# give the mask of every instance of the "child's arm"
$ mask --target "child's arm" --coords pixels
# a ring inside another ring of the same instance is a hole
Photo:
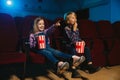
[[[54,31],[56,27],[60,26],[59,20],[58,22],[57,22],[47,29],[46,28],[45,33],[47,33],[47,35],[49,35]]]

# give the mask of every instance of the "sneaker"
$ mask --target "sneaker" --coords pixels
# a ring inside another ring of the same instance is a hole
[[[69,70],[69,63],[67,62],[63,62],[59,67],[58,65],[57,74],[61,74],[64,73],[68,68]]]
[[[73,69],[72,71],[71,78],[81,78],[81,75],[75,70],[77,69]]]
[[[77,59],[75,59],[76,57],[73,58],[73,66],[77,67],[78,66],[83,62],[85,61],[85,57],[83,56],[82,56]]]
[[[90,63],[87,67],[88,72],[91,74],[92,74],[100,70],[102,68],[100,67],[95,67],[91,64]]]
[[[72,71],[71,78],[81,78],[83,80],[89,80],[89,79],[81,75],[80,76],[80,72],[79,74],[76,69],[73,69]]]

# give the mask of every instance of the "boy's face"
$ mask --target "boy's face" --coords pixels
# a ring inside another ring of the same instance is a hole
[[[77,20],[76,21],[76,16],[73,14],[71,14],[66,17],[68,17],[67,22],[68,24],[73,25],[75,24]]]
[[[44,21],[45,20],[40,20],[40,22],[39,20],[37,24],[39,31],[43,31],[45,26]]]

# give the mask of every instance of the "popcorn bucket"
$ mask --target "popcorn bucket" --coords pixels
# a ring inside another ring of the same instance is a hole
[[[45,42],[46,44],[45,39],[45,35],[39,35],[38,38],[38,49],[45,49],[46,47],[46,45]]]
[[[82,53],[83,55],[84,51],[85,43],[84,41],[79,41],[75,43],[77,44],[75,46],[76,50],[77,53]]]

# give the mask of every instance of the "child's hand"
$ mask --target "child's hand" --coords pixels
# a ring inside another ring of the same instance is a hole
[[[73,31],[76,31],[77,29],[77,25],[78,27],[77,21],[73,26]]]
[[[57,27],[60,26],[60,20],[58,21],[54,24],[56,28]]]
[[[84,40],[80,41],[84,43],[84,47],[85,45],[85,41]]]

